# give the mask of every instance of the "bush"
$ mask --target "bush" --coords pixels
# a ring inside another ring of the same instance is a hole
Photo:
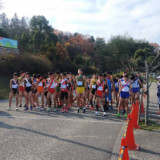
[[[29,55],[1,55],[0,58],[0,74],[3,75],[9,75],[13,73],[13,72],[17,72],[22,71],[20,70],[31,72],[29,73],[34,73],[34,72],[43,74],[47,72],[52,69],[51,62],[44,56],[37,56],[31,55],[27,54]]]

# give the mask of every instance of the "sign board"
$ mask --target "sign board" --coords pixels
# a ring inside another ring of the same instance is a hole
[[[18,48],[18,44],[17,40],[8,39],[6,38],[0,37],[0,46],[4,47],[17,49]]]

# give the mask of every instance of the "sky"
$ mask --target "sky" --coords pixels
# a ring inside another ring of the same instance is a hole
[[[160,44],[160,0],[42,0],[3,0],[3,10],[0,12],[4,12],[9,16],[7,17],[12,17],[16,12],[20,18],[23,16],[31,18],[34,15],[44,15],[49,21],[53,28],[67,32],[75,33],[75,32],[92,35],[96,38],[97,37],[101,37],[106,39],[106,42],[112,35],[122,35],[126,34],[136,39],[144,39],[150,42],[156,43]]]

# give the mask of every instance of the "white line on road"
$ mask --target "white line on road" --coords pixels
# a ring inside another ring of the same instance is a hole
[[[109,122],[103,120],[105,119],[94,121],[96,120],[84,120],[86,119],[80,120],[74,119],[62,118],[58,118],[54,117],[50,118],[45,117],[47,118],[42,117],[44,118],[40,117],[26,117],[12,116],[0,116],[2,119],[2,117],[5,118],[11,118],[26,119],[36,119],[40,120],[38,119],[44,120],[42,119],[47,120],[56,120],[65,121],[80,122],[86,122],[95,123],[99,123],[114,124],[124,124],[124,122],[113,122],[109,121]]]

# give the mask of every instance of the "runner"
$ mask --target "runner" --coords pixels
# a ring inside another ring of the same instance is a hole
[[[36,110],[39,110],[39,108],[41,112],[42,111],[44,110],[44,91],[45,83],[46,83],[43,77],[39,74],[36,76],[38,77],[37,82],[37,88],[36,99],[37,105]],[[41,95],[41,99],[42,105],[40,108],[38,97],[39,99],[39,95]]]
[[[24,80],[25,74],[22,70],[20,73],[20,77],[18,78],[19,90],[19,99],[20,103],[19,107],[22,107],[22,96],[26,96],[25,95]],[[26,107],[26,104],[23,106]]]
[[[68,112],[68,93],[70,86],[69,80],[67,79],[66,74],[67,73],[64,73],[61,75],[62,79],[60,83],[61,95],[62,112],[63,113],[64,112]]]
[[[34,107],[35,108],[37,104],[36,101],[37,85],[37,75],[34,73],[32,77],[32,83],[33,81],[32,88],[32,107]]]
[[[95,99],[95,95],[97,86],[97,83],[96,74],[93,74],[92,77],[90,84],[90,97],[89,97],[91,108],[90,106],[90,110],[93,110],[94,106],[93,105],[93,100]]]
[[[11,109],[12,99],[14,95],[16,98],[16,111],[18,111],[18,73],[16,72],[14,73],[13,74],[13,79],[10,80],[10,86],[8,87],[10,87],[9,102],[9,107],[7,109],[9,112]]]
[[[86,99],[85,104],[86,102],[86,107],[89,106],[89,102],[90,90],[90,79],[91,78],[87,77],[86,82],[85,95]]]
[[[99,114],[98,111],[98,106],[99,108],[98,104],[99,104],[101,100],[102,102],[104,111],[103,114],[105,117],[107,114],[106,115],[107,107],[105,99],[105,94],[108,94],[108,90],[107,81],[105,80],[103,80],[103,75],[101,74],[99,74],[97,83],[96,94],[96,110],[95,114],[97,115]]]
[[[157,91],[158,103],[159,107],[159,111],[156,113],[159,113],[160,115],[160,76],[157,77],[158,80]]]
[[[105,97],[107,104],[107,111],[108,109],[109,103],[111,103],[111,107],[110,105],[111,110],[113,110],[112,101],[112,90],[114,89],[114,85],[112,79],[111,81],[111,76],[109,71],[107,74],[107,77],[105,73],[104,77],[106,78],[109,90],[108,91],[108,95],[105,95]]]
[[[77,101],[77,107],[78,107],[77,111],[79,114],[80,108],[80,100],[82,100],[83,109],[83,113],[85,113],[86,110],[85,105],[85,91],[86,81],[86,77],[83,75],[81,74],[83,73],[81,68],[79,69],[78,70],[78,75],[76,77],[76,91],[77,95],[76,93]]]
[[[116,103],[116,107],[118,107],[119,99],[119,89],[120,81],[119,83],[120,76],[118,75],[117,74],[114,80],[114,86],[115,86],[114,90],[114,94],[115,98],[114,98]]]
[[[69,73],[69,77],[68,78],[70,85],[69,84],[68,98],[68,108],[72,107],[74,102],[73,99],[74,83],[74,80],[72,74],[73,73]]]
[[[57,84],[56,93],[56,102],[57,108],[60,108],[61,107],[60,96],[61,96],[60,87],[61,77],[60,72],[56,72],[56,77],[58,85]]]
[[[56,104],[56,98],[57,94],[56,89],[58,85],[56,77],[53,73],[54,72],[51,72],[49,73],[50,83],[48,87],[47,102],[48,106],[47,111],[51,111],[51,102],[53,98],[54,104],[54,110],[55,112],[57,107]]]
[[[31,78],[29,76],[29,72],[26,72],[25,75],[24,83],[25,89],[25,102],[26,106],[24,110],[28,110],[29,108],[28,107],[30,103],[30,110],[32,110],[32,99],[31,101],[32,93],[32,86],[33,82]]]
[[[121,106],[127,107],[126,108],[126,112],[124,116],[127,117],[128,113],[128,102],[131,91],[131,84],[129,80],[128,79],[128,75],[124,75],[123,77],[124,81],[120,83],[119,91],[120,95],[119,103],[118,107],[118,111],[117,115],[118,117],[120,116],[120,112]]]
[[[143,86],[140,80],[133,74],[131,76],[131,89],[132,87],[131,91],[132,103],[135,103],[137,99],[138,101],[140,96],[140,94],[139,96],[140,88],[140,87],[143,88]]]

